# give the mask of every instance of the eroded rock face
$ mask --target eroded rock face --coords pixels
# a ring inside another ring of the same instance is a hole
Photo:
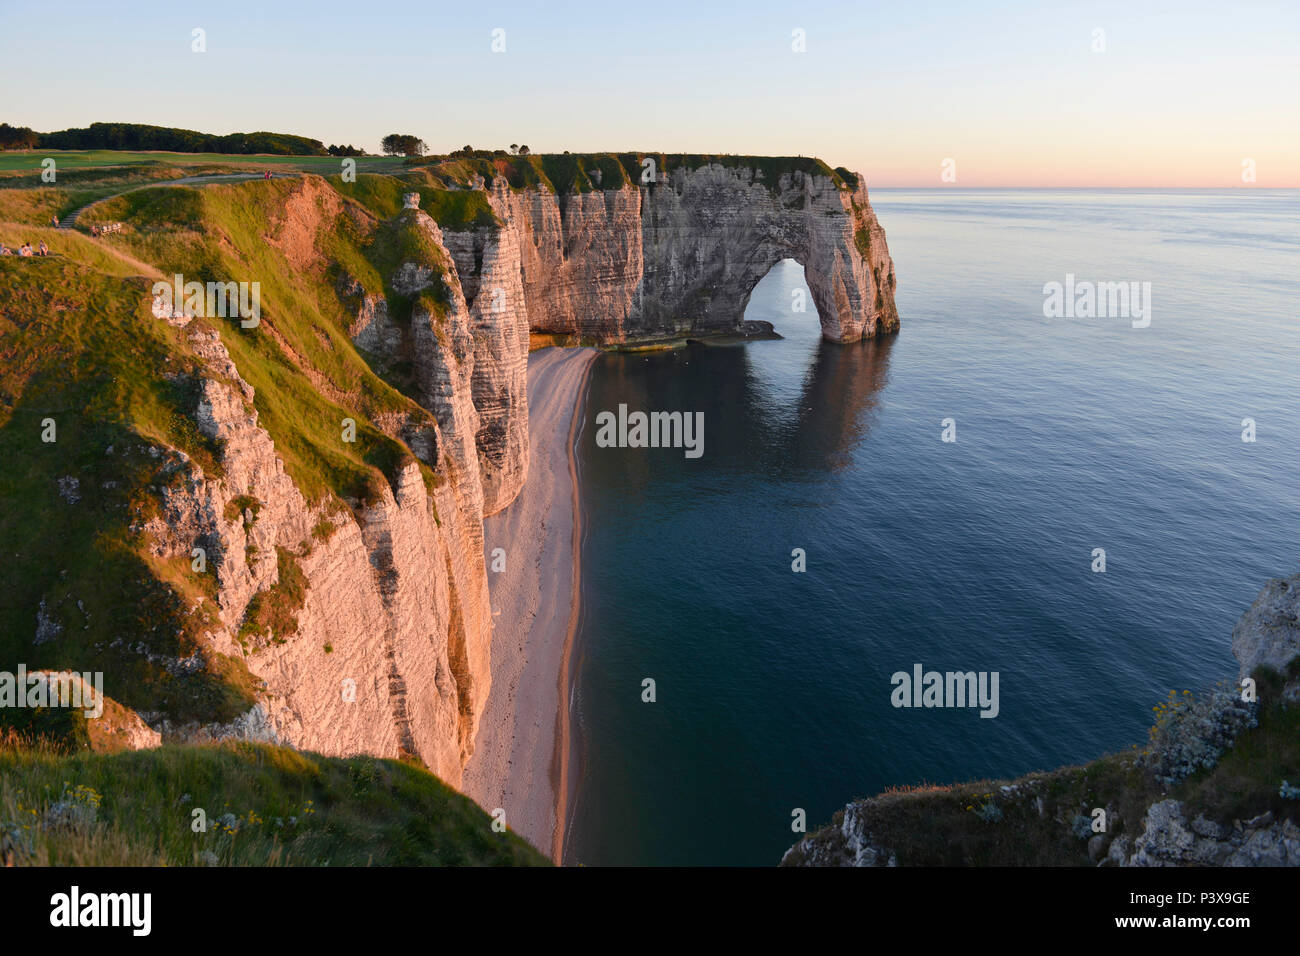
[[[66,671],[31,671],[28,678],[44,685],[41,692],[51,707],[74,707],[88,717],[87,724],[88,743],[92,751],[109,753],[121,750],[147,749],[161,745],[161,735],[149,727],[137,713],[113,700],[102,692],[102,687],[86,679],[87,675]]]
[[[557,195],[544,187],[515,191],[499,176],[486,194],[499,225],[443,230],[438,238],[454,263],[455,281],[470,313],[474,339],[472,394],[479,421],[476,436],[486,515],[502,510],[517,496],[528,470],[526,371],[529,332],[571,335],[601,343],[622,343],[684,336],[740,333],[752,289],[778,260],[789,257],[801,262],[826,338],[846,343],[897,330],[899,322],[894,302],[895,274],[884,234],[870,205],[862,176],[853,189],[842,189],[828,176],[791,172],[768,184],[757,169],[711,166],[673,169],[655,184]],[[365,300],[358,308],[356,341],[369,349],[394,335],[381,306]]]
[[[828,177],[795,171],[783,174],[777,183],[764,182],[758,169],[709,166],[671,169],[655,184],[562,195],[536,189],[512,193],[497,179],[492,195],[495,210],[517,236],[528,320],[533,331],[580,335],[605,344],[692,334],[738,333],[752,289],[776,262],[788,257],[802,262],[826,338],[847,343],[898,329],[894,266],[861,176],[853,189],[842,189]],[[457,257],[464,277],[466,259]]]
[[[216,580],[217,626],[206,635],[214,651],[243,658],[252,673],[266,683],[255,708],[229,724],[179,727],[155,720],[163,735],[188,739],[217,739],[233,736],[275,741],[328,754],[415,755],[447,782],[458,785],[489,685],[490,617],[482,553],[481,500],[470,427],[465,442],[450,434],[436,436],[433,443],[461,459],[446,469],[450,477],[430,493],[415,461],[399,471],[394,489],[383,487],[374,502],[349,509],[307,502],[288,475],[252,405],[253,390],[239,375],[215,330],[192,329],[189,340],[208,365],[196,417],[203,433],[222,441],[220,478],[206,475],[193,461],[184,461],[184,480],[162,490],[161,513],[147,525],[154,554],[161,558],[186,557],[199,545]],[[305,596],[294,631],[271,638],[239,633],[250,603],[260,594],[276,599],[283,551],[305,577]],[[458,352],[449,348],[435,356],[449,381],[467,382],[468,374],[457,365]],[[453,426],[462,410],[448,407],[445,418]]]
[[[577,334],[605,342],[622,342],[642,331],[634,320],[640,286],[645,270],[642,248],[642,194],[632,187],[557,196],[548,190],[534,189],[516,193],[504,189],[500,179],[494,181],[494,203],[504,210],[502,217],[517,233],[521,259],[522,284],[530,326],[533,331]]]
[[[898,329],[898,318],[893,299],[895,276],[883,233],[868,202],[865,183],[859,178],[855,191],[841,190],[827,177],[794,172],[782,176],[779,183],[763,183],[750,170],[708,166],[694,171],[672,170],[667,183],[644,190],[643,199],[645,275],[631,327],[636,332],[713,332],[738,330],[753,287],[779,259],[792,258],[803,264],[825,337],[838,342],[850,342]]]
[[[1169,799],[1155,803],[1149,808],[1143,824],[1143,831],[1133,844],[1132,852],[1128,853],[1127,841],[1113,843],[1110,862],[1123,866],[1152,867],[1199,865],[1226,866],[1300,866],[1300,828],[1289,820],[1275,822],[1271,814],[1228,829],[1199,816],[1188,822],[1183,805],[1177,800]]]
[[[522,279],[523,273],[518,224],[512,218],[513,208],[505,182],[498,179],[490,203],[503,224],[500,228],[484,227],[442,233],[442,240],[455,267],[457,285],[468,309],[474,344],[474,357],[471,387],[472,401],[479,420],[475,436],[484,501],[483,512],[487,516],[501,511],[516,498],[527,476],[529,457],[527,387],[527,359],[529,348],[529,317]]]
[[[840,827],[835,833],[814,835],[806,838],[786,852],[782,859],[782,865],[819,866],[893,867],[898,865],[897,857],[889,848],[873,842],[867,828],[862,806],[850,803],[845,809]]]
[[[416,755],[451,785],[458,785],[490,683],[490,611],[483,555],[482,517],[502,510],[517,496],[528,470],[527,360],[530,330],[575,334],[607,342],[739,331],[750,292],[775,261],[788,256],[803,262],[826,336],[847,342],[896,329],[893,266],[864,188],[840,189],[830,178],[794,172],[769,185],[753,169],[673,169],[661,183],[557,196],[544,187],[516,192],[498,178],[486,194],[498,223],[445,230],[410,202],[381,229],[403,230],[402,257],[383,278],[411,315],[394,316],[395,304],[343,273],[335,290],[351,315],[347,331],[380,372],[404,377],[435,421],[389,426],[441,479],[430,489],[413,462],[370,502],[345,508],[306,501],[285,469],[253,406],[254,395],[214,331],[179,321],[207,368],[195,417],[203,434],[221,441],[221,475],[205,475],[195,462],[176,457],[184,479],[162,491],[162,512],[148,527],[155,556],[175,560],[202,546],[216,580],[212,651],[238,657],[265,683],[255,707],[227,724],[177,727],[154,715],[152,722],[164,735],[194,739],[240,737],[278,741],[329,754]],[[284,635],[240,634],[257,599],[279,601],[287,567],[305,581],[296,627]],[[276,240],[295,264],[311,267],[312,235],[281,229]],[[316,209],[320,196],[303,194],[304,210]]]
[[[1300,573],[1283,578],[1269,580],[1234,629],[1232,637],[1233,654],[1239,660],[1241,677],[1249,676],[1259,666],[1268,666],[1283,672],[1288,663],[1300,654]]]
[[[828,176],[788,171],[775,183],[765,182],[757,169],[708,165],[696,169],[676,168],[654,184],[557,195],[544,186],[515,191],[499,176],[486,193],[497,224],[441,229],[419,209],[403,209],[398,221],[412,217],[447,254],[447,267],[407,262],[394,283],[404,294],[422,289],[441,268],[454,300],[467,311],[474,347],[461,366],[469,368],[484,515],[495,514],[514,500],[528,475],[526,372],[529,331],[576,336],[602,343],[622,343],[684,336],[741,333],[751,290],[776,262],[788,257],[801,261],[826,338],[848,343],[898,329],[894,266],[861,176],[852,189],[842,188]],[[340,290],[354,311],[352,338],[381,365],[392,364],[403,343],[383,300],[346,287]],[[423,402],[432,411],[449,400],[444,382],[436,383]],[[417,353],[413,358],[419,375],[441,375]]]

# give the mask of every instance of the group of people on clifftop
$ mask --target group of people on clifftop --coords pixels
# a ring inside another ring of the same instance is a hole
[[[49,256],[49,250],[47,244],[42,240],[35,251],[32,246],[28,241],[19,247],[16,253],[1,242],[0,243],[0,256],[6,256],[17,255],[20,257],[45,256]]]

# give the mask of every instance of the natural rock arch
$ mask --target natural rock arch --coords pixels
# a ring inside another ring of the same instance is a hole
[[[789,257],[803,266],[825,338],[848,343],[897,329],[898,319],[893,300],[895,277],[884,234],[868,202],[861,177],[854,189],[841,188],[831,177],[798,172],[784,174],[775,185],[756,180],[753,170],[712,165],[695,170],[675,170],[666,184],[643,189],[643,282],[628,327],[644,333],[739,331],[752,290],[777,262]]]
[[[863,177],[848,173],[807,172],[784,161],[738,158],[692,166],[687,157],[666,156],[655,182],[558,194],[541,187],[514,191],[501,176],[493,181],[488,201],[517,252],[524,307],[517,310],[533,332],[569,335],[603,344],[740,332],[750,292],[776,261],[788,257],[802,263],[826,339],[844,343],[898,330],[895,277],[884,234],[869,203]],[[474,247],[495,244],[496,229],[484,229],[476,239],[447,236],[463,282],[473,285],[478,270]]]

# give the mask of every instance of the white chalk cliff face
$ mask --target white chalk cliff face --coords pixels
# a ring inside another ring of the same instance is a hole
[[[526,367],[529,331],[573,335],[599,343],[623,343],[697,335],[733,334],[744,331],[744,313],[753,289],[776,262],[791,257],[802,264],[826,338],[848,343],[899,329],[894,297],[895,273],[884,233],[870,205],[863,176],[853,177],[853,188],[843,188],[828,176],[794,171],[769,184],[760,168],[707,166],[670,169],[659,183],[557,195],[545,186],[513,191],[500,176],[485,191],[500,225],[442,231],[441,240],[455,266],[459,287],[470,311],[475,343],[472,401],[481,419],[476,436],[487,515],[497,513],[515,499],[526,477],[528,461]]]
[[[414,461],[400,471],[395,491],[385,487],[374,503],[332,513],[310,507],[294,485],[251,404],[253,397],[214,330],[194,329],[189,339],[209,366],[196,415],[202,432],[223,442],[220,477],[207,476],[192,462],[185,462],[185,481],[162,491],[162,511],[147,528],[158,557],[190,556],[194,541],[203,541],[217,577],[218,626],[207,634],[215,651],[242,657],[239,627],[254,597],[287,600],[277,589],[289,561],[305,579],[305,595],[294,632],[268,644],[255,637],[247,665],[265,684],[257,707],[229,725],[177,727],[155,720],[165,734],[194,739],[233,736],[275,741],[332,755],[367,753],[391,757],[414,755],[452,785],[458,784],[490,682],[488,657],[490,625],[473,457],[452,470],[452,478],[430,493]],[[451,437],[433,436],[436,444],[455,443]]]
[[[869,203],[864,178],[857,177],[853,188],[841,188],[828,176],[795,171],[782,174],[777,182],[766,182],[760,168],[706,166],[669,169],[660,182],[557,196],[547,189],[509,190],[501,179],[494,180],[490,201],[517,245],[527,319],[532,331],[574,334],[604,343],[739,332],[752,290],[775,263],[786,257],[802,263],[826,338],[848,343],[898,329],[894,296],[896,281],[884,234]],[[456,258],[462,277],[473,272],[473,263],[463,251]]]
[[[776,185],[753,179],[757,171],[709,166],[693,171],[673,170],[667,183],[645,190],[643,216],[645,275],[630,325],[635,331],[712,332],[739,329],[752,290],[776,261],[790,257],[802,264],[826,339],[848,343],[898,329],[898,318],[893,299],[895,277],[885,238],[867,199],[865,183],[859,176],[856,190],[841,190],[827,177],[796,172],[784,175]]]
[[[480,419],[475,435],[484,495],[484,516],[502,511],[518,494],[527,475],[529,450],[527,395],[527,359],[529,347],[529,316],[523,286],[520,232],[512,218],[505,183],[498,179],[490,204],[503,222],[500,228],[484,227],[459,231],[448,230],[440,235],[469,313],[474,345],[472,401]]]

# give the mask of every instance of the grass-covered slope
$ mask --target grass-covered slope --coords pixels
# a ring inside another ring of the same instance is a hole
[[[420,194],[420,207],[445,229],[460,230],[475,228],[497,229],[500,224],[483,191],[461,188],[447,189],[448,180],[438,178],[425,169],[414,169],[395,176],[359,173],[353,181],[345,181],[341,174],[329,177],[330,186],[341,195],[355,201],[381,219],[390,219],[401,213],[406,193],[416,192]]]
[[[361,500],[372,499],[377,470],[390,478],[412,455],[398,439],[375,424],[397,416],[418,424],[432,421],[428,413],[382,380],[354,348],[346,332],[348,318],[336,290],[340,271],[360,271],[377,224],[344,208],[342,200],[317,178],[183,188],[167,187],[132,192],[101,203],[87,214],[85,223],[122,221],[127,230],[107,241],[158,267],[166,277],[180,273],[187,280],[259,282],[261,318],[257,328],[243,329],[237,321],[213,321],[242,376],[254,387],[261,424],[270,432],[290,474],[310,501],[329,494]],[[340,441],[340,422],[349,416],[359,423],[356,443]]]
[[[6,173],[40,171],[43,158],[53,158],[56,162],[61,182],[65,170],[116,167],[145,167],[158,164],[186,167],[188,173],[193,173],[196,167],[218,165],[237,170],[297,170],[327,175],[341,171],[344,158],[353,161],[358,171],[376,172],[402,170],[409,162],[402,157],[382,156],[347,157],[300,155],[251,155],[89,149],[79,150],[41,150],[0,152],[0,180]]]
[[[92,753],[62,755],[49,751],[0,747],[0,863],[40,865],[547,865],[547,860],[514,832],[494,830],[489,814],[421,768],[390,760],[367,758],[330,758],[267,745],[228,743],[223,745],[173,746],[108,755]],[[198,819],[205,819],[206,829],[195,832]]]
[[[187,168],[156,161],[151,163],[116,167],[82,168],[55,168],[55,184],[43,181],[40,170],[0,173],[0,221],[47,226],[56,215],[62,219],[83,206],[129,188],[191,176],[233,172],[232,167],[216,164],[197,165]]]
[[[180,334],[147,312],[148,278],[124,278],[66,258],[28,259],[0,258],[0,462],[0,543],[7,570],[5,587],[0,589],[0,661],[53,669],[100,670],[113,677],[110,693],[129,707],[170,710],[181,716],[229,719],[249,706],[254,684],[242,662],[213,656],[202,671],[178,677],[122,645],[144,639],[156,655],[185,656],[194,651],[204,616],[189,613],[189,599],[203,585],[149,559],[139,527],[158,506],[150,487],[174,480],[174,465],[159,449],[176,448],[217,474],[213,446],[199,433],[191,416],[197,362]],[[42,633],[42,622],[58,633]]]

